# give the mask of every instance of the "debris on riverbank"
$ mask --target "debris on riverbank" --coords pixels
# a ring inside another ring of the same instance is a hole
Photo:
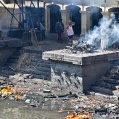
[[[8,98],[11,100],[20,100],[24,102],[28,107],[35,108],[45,109],[54,110],[58,112],[59,113],[65,113],[65,115],[70,115],[73,113],[77,114],[75,115],[80,115],[78,118],[81,116],[88,115],[91,117],[97,115],[105,115],[106,118],[108,114],[117,115],[119,114],[119,105],[117,104],[113,104],[109,102],[100,101],[96,100],[93,96],[84,95],[82,94],[77,96],[77,95],[71,92],[67,93],[65,93],[65,89],[62,90],[57,88],[52,88],[52,85],[50,81],[37,79],[29,78],[29,75],[23,74],[18,73],[11,77],[11,75],[9,78],[1,77],[0,84],[0,90],[1,100],[4,100]],[[66,116],[67,118],[65,119],[70,119],[70,118]]]

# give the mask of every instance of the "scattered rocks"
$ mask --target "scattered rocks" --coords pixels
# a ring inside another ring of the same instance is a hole
[[[24,74],[22,75],[24,79],[29,79],[30,77],[30,79],[34,76],[30,74]]]
[[[51,93],[51,91],[46,89],[45,90],[44,88],[43,93]]]
[[[25,102],[26,103],[30,103],[32,101],[30,99],[26,99]]]

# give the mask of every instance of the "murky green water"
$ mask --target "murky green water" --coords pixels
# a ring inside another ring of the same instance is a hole
[[[42,108],[40,107],[37,108],[29,106],[29,105],[24,103],[24,102],[19,101],[3,100],[5,101],[1,101],[0,104],[0,119],[64,119],[64,118],[67,114],[68,113],[64,113],[66,114],[57,112],[59,109],[59,105],[55,104],[56,105],[52,105],[52,103],[44,105]]]

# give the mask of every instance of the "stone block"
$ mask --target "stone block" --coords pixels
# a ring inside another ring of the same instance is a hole
[[[109,51],[101,52],[76,54],[71,53],[67,53],[66,50],[57,50],[53,51],[48,51],[44,52],[42,58],[46,60],[48,60],[52,62],[51,69],[51,79],[53,82],[57,75],[60,77],[62,77],[57,80],[54,81],[56,81],[60,80],[62,85],[67,85],[65,86],[71,85],[70,88],[75,91],[74,92],[79,90],[79,92],[82,91],[82,93],[87,91],[90,90],[91,86],[104,74],[111,68],[112,62],[119,59],[119,51]],[[110,95],[113,94],[112,90],[103,88],[101,86],[100,91],[104,93],[106,93],[105,92]],[[61,72],[58,74],[55,72],[57,71]],[[63,72],[67,72],[68,73],[64,75]],[[98,91],[99,91],[99,88],[94,88]],[[74,74],[76,75],[71,75]],[[117,84],[117,81],[116,82]]]

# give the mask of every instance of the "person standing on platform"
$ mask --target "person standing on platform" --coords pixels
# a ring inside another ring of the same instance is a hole
[[[72,26],[76,24],[75,23],[71,21],[69,21],[67,27],[66,28],[66,32],[68,36],[69,40],[69,43],[67,44],[72,45],[73,41],[74,32]]]
[[[64,31],[64,24],[62,23],[62,19],[60,19],[56,24],[55,29],[58,36],[58,42],[63,43],[62,38],[62,34]]]

